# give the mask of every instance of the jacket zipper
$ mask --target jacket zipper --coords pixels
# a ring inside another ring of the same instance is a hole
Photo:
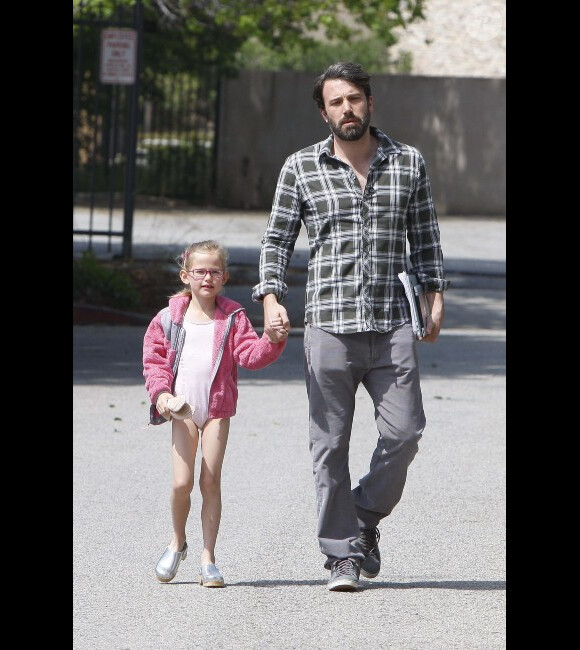
[[[225,348],[225,344],[230,331],[233,319],[236,313],[243,311],[243,308],[239,308],[230,314],[227,321],[226,330],[222,340],[216,361],[213,371],[210,383],[210,390],[220,365],[223,354]]]

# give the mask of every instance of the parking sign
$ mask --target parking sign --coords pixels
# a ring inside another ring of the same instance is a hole
[[[106,84],[134,84],[136,79],[137,30],[131,29],[108,28],[101,31],[100,82]]]

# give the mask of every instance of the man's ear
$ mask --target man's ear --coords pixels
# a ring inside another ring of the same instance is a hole
[[[319,111],[323,119],[327,124],[328,122],[328,117],[326,112],[324,108],[319,108]]]

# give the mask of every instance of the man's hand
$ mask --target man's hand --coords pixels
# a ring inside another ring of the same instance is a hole
[[[420,339],[420,341],[433,343],[437,340],[443,323],[444,313],[444,301],[442,292],[430,292],[426,294],[430,309],[430,313],[426,327],[426,335]]]
[[[280,342],[286,339],[291,328],[286,309],[278,303],[276,296],[273,294],[268,294],[264,296],[263,304],[264,312],[264,329],[270,341],[274,343]]]

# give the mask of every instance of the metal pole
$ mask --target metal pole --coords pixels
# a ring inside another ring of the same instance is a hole
[[[134,22],[137,33],[137,47],[136,78],[131,90],[129,121],[127,132],[125,187],[124,198],[123,256],[123,258],[132,258],[132,237],[136,176],[136,156],[139,103],[139,98],[143,28],[143,8],[141,0],[137,0],[134,9]]]

